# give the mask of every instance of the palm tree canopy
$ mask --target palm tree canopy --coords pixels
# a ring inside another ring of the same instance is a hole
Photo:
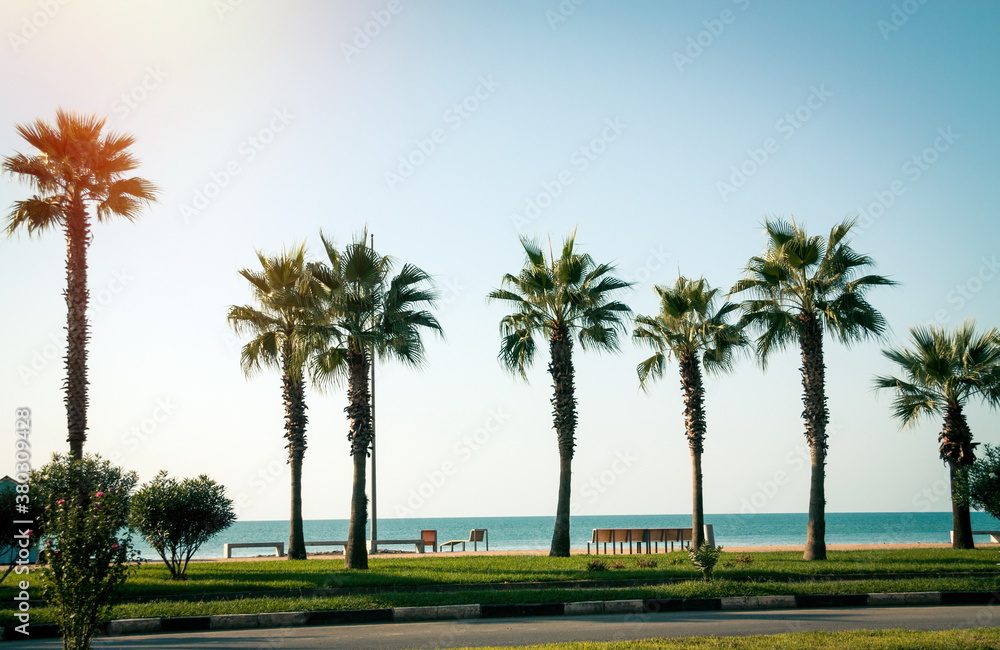
[[[543,251],[537,243],[525,237],[520,238],[527,258],[519,275],[505,274],[500,287],[488,294],[488,300],[505,302],[514,308],[514,312],[504,317],[500,324],[502,339],[499,359],[506,368],[526,378],[526,370],[533,361],[536,349],[535,338],[539,334],[550,340],[554,336],[575,334],[583,348],[611,351],[619,349],[619,333],[625,330],[623,319],[633,313],[628,306],[611,298],[611,293],[628,288],[631,284],[613,276],[614,265],[595,263],[590,255],[575,252],[575,230],[564,242],[560,257],[546,260]]]
[[[442,334],[441,325],[427,308],[435,305],[438,295],[430,276],[418,267],[407,263],[393,276],[395,262],[391,257],[380,255],[367,242],[367,232],[363,232],[341,252],[331,240],[321,235],[327,261],[310,265],[311,274],[323,289],[323,299],[318,307],[321,311],[314,329],[326,342],[322,351],[314,357],[312,370],[314,378],[321,385],[346,379],[348,351],[374,350],[377,355],[390,357],[412,366],[421,366],[426,358],[421,331],[425,329]]]
[[[904,377],[881,376],[875,377],[875,388],[880,389],[894,389],[893,414],[903,426],[911,426],[924,416],[943,414],[948,407],[961,407],[971,398],[979,398],[993,408],[1000,407],[1000,328],[977,334],[974,321],[968,320],[952,332],[935,325],[914,327],[910,329],[911,347],[883,350],[883,355],[901,367]]]
[[[781,219],[767,219],[764,224],[768,240],[764,255],[751,258],[746,268],[746,277],[736,283],[730,294],[748,292],[751,298],[743,302],[743,322],[761,331],[757,344],[759,358],[765,365],[770,353],[798,340],[805,318],[819,319],[824,329],[846,344],[882,336],[888,328],[885,319],[864,297],[873,286],[891,286],[897,283],[885,277],[866,273],[875,264],[871,257],[857,253],[845,239],[857,220],[848,218],[833,227],[827,238],[806,235],[805,229]]]
[[[250,282],[257,306],[231,306],[228,315],[229,323],[238,334],[249,334],[254,337],[241,350],[241,365],[249,376],[264,367],[281,367],[284,347],[290,345],[291,357],[287,360],[294,368],[303,369],[313,344],[307,326],[311,319],[317,302],[316,287],[305,260],[306,252],[305,244],[300,244],[275,256],[268,256],[258,250],[257,256],[261,266],[260,270],[242,269],[238,272]]]
[[[740,306],[726,301],[718,305],[719,289],[710,287],[704,277],[694,281],[680,275],[671,288],[656,284],[654,288],[660,299],[660,312],[654,316],[638,315],[635,319],[634,339],[655,349],[656,353],[636,366],[641,386],[645,389],[648,380],[662,378],[671,353],[679,359],[699,354],[707,371],[720,373],[732,370],[735,353],[750,344],[739,324],[730,323],[730,315]]]
[[[15,202],[9,215],[6,230],[9,235],[24,225],[30,234],[63,225],[71,213],[87,202],[95,202],[98,221],[103,221],[113,216],[134,220],[144,206],[156,200],[157,187],[143,178],[124,176],[138,167],[139,161],[128,151],[135,141],[131,135],[115,133],[101,134],[106,120],[59,110],[56,115],[55,127],[39,119],[30,125],[17,125],[16,130],[38,153],[31,155],[19,153],[4,159],[3,170],[29,181],[37,194],[25,200]]]

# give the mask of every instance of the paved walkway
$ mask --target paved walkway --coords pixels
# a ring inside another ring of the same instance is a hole
[[[139,648],[190,649],[199,648],[243,650],[280,648],[289,650],[321,648],[350,650],[472,647],[572,641],[607,641],[676,636],[774,634],[818,630],[832,631],[899,628],[923,630],[1000,626],[1000,608],[992,606],[927,606],[923,607],[882,607],[791,610],[668,612],[644,614],[473,620],[301,627],[96,638],[94,648],[131,650]],[[3,650],[55,650],[62,647],[58,640],[38,640],[27,642],[7,642],[0,645]]]

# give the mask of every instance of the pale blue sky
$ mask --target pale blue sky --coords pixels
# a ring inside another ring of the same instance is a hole
[[[320,229],[344,243],[367,224],[380,251],[426,268],[445,293],[439,312],[447,339],[429,341],[425,370],[385,367],[378,376],[381,516],[553,515],[558,461],[543,358],[525,386],[496,363],[502,307],[486,305],[484,295],[521,264],[520,233],[557,241],[577,226],[579,247],[638,284],[625,299],[639,314],[656,309],[651,283],[672,283],[679,271],[728,288],[763,245],[760,225],[766,214],[791,215],[819,234],[851,212],[863,215],[854,243],[902,286],[872,294],[893,328],[888,342],[903,342],[911,324],[977,318],[981,325],[999,325],[1000,131],[997,121],[1000,7],[990,2],[581,2],[233,2],[15,1],[0,6],[0,74],[8,99],[0,108],[0,153],[24,149],[12,125],[54,116],[56,107],[107,115],[109,127],[135,134],[142,175],[163,187],[162,200],[135,223],[99,224],[90,251],[93,322],[89,450],[114,457],[148,480],[162,467],[179,476],[210,473],[240,499],[242,519],[285,519],[288,499],[278,373],[245,380],[239,368],[239,342],[227,331],[225,309],[251,297],[236,269],[255,264],[255,248],[271,252],[305,239],[315,250]],[[673,375],[642,395],[633,368],[648,353],[627,341],[619,355],[576,355],[580,421],[573,504],[579,514],[682,513],[689,509],[689,472],[678,383]],[[792,349],[776,358],[765,374],[750,361],[709,386],[705,471],[707,512],[803,512],[808,502],[797,354]],[[889,397],[872,395],[870,377],[892,370],[872,343],[847,350],[831,341],[826,349],[832,429],[828,474],[829,511],[947,510],[946,470],[937,457],[938,421],[901,434],[888,415]],[[1,240],[0,415],[24,405],[33,408],[35,464],[66,448],[62,386],[64,243],[56,233]],[[350,474],[343,395],[310,392],[304,507],[306,518],[347,518]],[[973,408],[969,417],[976,439],[1000,444],[997,414]],[[7,206],[28,192],[19,182],[1,184],[0,204]],[[11,467],[13,443],[0,456]]]

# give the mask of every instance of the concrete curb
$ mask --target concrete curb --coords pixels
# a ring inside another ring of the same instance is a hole
[[[655,599],[553,603],[458,605],[352,610],[336,610],[132,619],[113,620],[105,625],[107,636],[171,632],[259,628],[274,628],[310,625],[328,625],[545,616],[572,616],[614,614],[637,614],[662,612],[720,611],[827,608],[833,607],[961,605],[1000,605],[1000,592],[913,592],[906,593],[855,594]],[[56,625],[30,625],[30,635],[26,637],[11,628],[0,628],[0,639],[5,640],[58,637]]]

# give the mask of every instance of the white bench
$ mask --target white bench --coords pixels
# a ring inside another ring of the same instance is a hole
[[[972,531],[972,536],[979,535],[989,535],[992,543],[1000,543],[1000,531],[977,531],[976,530]],[[952,544],[954,541],[954,533],[953,529],[950,533],[950,537]]]
[[[278,542],[274,543],[224,543],[223,548],[224,558],[231,558],[232,549],[241,548],[274,548],[276,552],[276,557],[284,557],[284,542]]]
[[[378,545],[406,545],[413,544],[418,553],[425,553],[425,541],[422,539],[380,539],[376,541]],[[306,541],[305,546],[343,546],[346,550],[347,541]]]

